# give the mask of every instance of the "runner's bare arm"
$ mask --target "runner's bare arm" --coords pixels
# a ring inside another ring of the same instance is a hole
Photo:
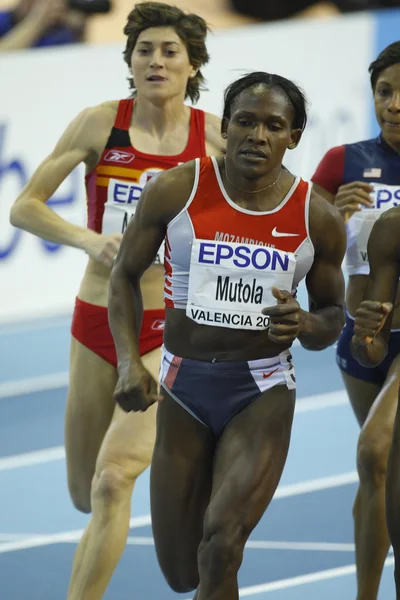
[[[109,321],[116,347],[119,367],[123,364],[140,362],[138,342],[143,310],[140,280],[143,274],[153,262],[164,239],[168,224],[183,207],[190,195],[194,179],[194,163],[190,162],[170,170],[162,172],[147,183],[140,197],[135,215],[125,231],[123,239],[111,273],[109,300]]]
[[[393,308],[395,301],[400,274],[400,212],[397,207],[382,214],[372,229],[368,243],[368,256],[370,268],[368,283],[364,295],[363,301],[356,312],[354,331],[351,347],[353,355],[360,364],[366,367],[374,367],[380,364],[387,355],[389,338],[393,316]]]
[[[206,147],[206,151],[208,156],[219,156],[225,154],[226,150],[226,143],[221,134],[221,119],[215,115],[211,113],[205,113],[205,127]]]
[[[304,312],[303,317],[302,332],[299,336],[299,340],[304,347],[310,350],[321,350],[331,345],[337,340],[344,325],[344,291],[345,287],[342,269],[342,263],[346,248],[346,234],[343,220],[337,210],[314,193],[311,198],[310,217],[310,231],[315,250],[314,263],[306,279],[306,285],[309,297],[309,312]]]
[[[325,198],[329,203],[333,205],[334,203],[335,198],[335,194],[332,193],[326,190],[321,186],[318,184],[313,183],[313,187],[314,191],[323,198]]]
[[[82,162],[95,165],[98,159],[96,148],[101,148],[102,139],[106,142],[104,122],[108,120],[112,128],[112,117],[111,112],[106,105],[85,109],[72,121],[63,134],[52,152],[40,165],[13,204],[10,214],[10,220],[11,224],[52,242],[85,249],[92,239],[99,235],[94,232],[69,223],[56,214],[46,203],[74,168]]]

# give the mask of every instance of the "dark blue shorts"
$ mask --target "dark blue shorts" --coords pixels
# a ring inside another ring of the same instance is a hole
[[[351,353],[350,346],[354,328],[354,320],[346,313],[346,323],[338,342],[336,357],[338,366],[342,371],[355,378],[373,383],[382,387],[384,383],[391,365],[393,361],[400,352],[400,330],[393,330],[389,339],[388,353],[384,361],[378,367],[372,368],[367,368],[360,365],[354,358]]]
[[[171,397],[195,418],[212,430],[217,437],[221,434],[224,428],[229,421],[265,391],[277,385],[285,385],[290,389],[295,389],[296,385],[294,368],[289,351],[284,351],[278,356],[271,358],[249,361],[221,362],[210,362],[188,359],[175,356],[169,352],[163,346],[160,373],[160,384],[167,390]]]

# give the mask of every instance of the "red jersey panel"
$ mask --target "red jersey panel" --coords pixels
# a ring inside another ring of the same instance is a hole
[[[130,219],[134,214],[140,195],[147,181],[158,172],[175,167],[180,164],[206,155],[205,140],[205,116],[203,111],[191,108],[190,130],[187,145],[182,154],[171,156],[152,155],[141,152],[134,147],[130,139],[129,131],[134,103],[134,99],[120,100],[115,123],[106,146],[97,165],[93,171],[86,176],[87,205],[88,213],[88,227],[99,233],[123,233]]]
[[[165,303],[166,307],[187,308],[190,270],[202,273],[197,276],[196,285],[201,290],[200,278],[204,276],[204,287],[211,281],[214,269],[216,274],[221,268],[244,269],[250,268],[257,273],[268,270],[273,274],[268,276],[268,282],[274,278],[274,265],[283,268],[287,265],[292,274],[292,292],[311,267],[314,256],[314,250],[309,234],[309,208],[311,185],[300,178],[296,179],[288,194],[274,210],[263,212],[252,211],[239,207],[229,197],[223,185],[215,158],[204,158],[196,162],[196,174],[192,193],[185,207],[168,226],[165,253]],[[201,262],[206,263],[208,271],[199,269]],[[193,248],[198,248],[198,256],[194,259]],[[277,282],[285,281],[284,274]],[[238,282],[239,287],[243,284],[244,279]]]

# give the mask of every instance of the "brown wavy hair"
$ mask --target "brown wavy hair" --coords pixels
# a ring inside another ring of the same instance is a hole
[[[187,14],[178,8],[167,4],[156,2],[144,2],[135,5],[134,9],[128,14],[128,21],[124,29],[124,34],[128,37],[123,55],[126,63],[130,68],[132,53],[140,35],[145,29],[156,27],[172,27],[185,45],[188,53],[190,64],[198,70],[196,76],[188,80],[185,97],[189,97],[193,103],[197,102],[200,96],[200,91],[205,89],[205,80],[200,70],[210,59],[205,42],[208,30],[206,22],[199,16],[191,13]],[[134,97],[137,92],[134,80],[130,77],[129,82]]]

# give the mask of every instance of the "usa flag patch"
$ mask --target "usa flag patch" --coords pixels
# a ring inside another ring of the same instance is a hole
[[[365,177],[372,178],[380,178],[382,174],[382,169],[380,168],[372,168],[368,169],[365,169],[363,173],[364,178]]]

